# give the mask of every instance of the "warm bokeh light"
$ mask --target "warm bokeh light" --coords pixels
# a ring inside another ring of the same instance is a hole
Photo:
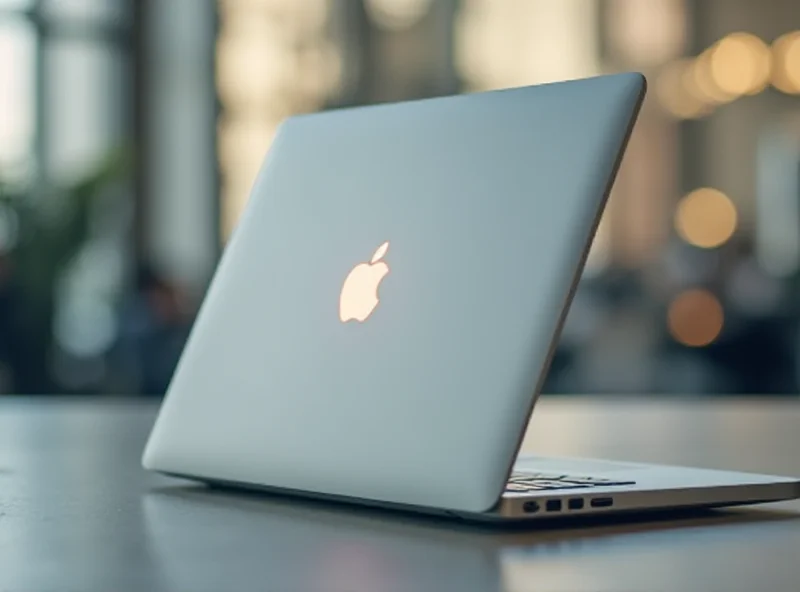
[[[643,68],[659,65],[682,54],[686,43],[686,6],[682,0],[615,0],[609,3],[605,19],[609,33],[609,43],[631,66]]]
[[[772,68],[772,54],[768,46],[759,38],[749,33],[734,33],[722,39],[695,58],[675,60],[662,69],[657,81],[657,93],[662,105],[670,114],[679,119],[696,119],[709,115],[716,106],[730,102],[739,97],[758,93],[768,85]]]
[[[269,118],[247,118],[235,119],[231,117],[223,117],[218,124],[218,155],[221,169],[228,171],[233,170],[238,167],[247,171],[247,176],[255,176],[264,156],[272,141],[276,127],[275,123]]]
[[[221,174],[222,190],[226,200],[222,213],[221,225],[225,236],[230,233],[246,203],[251,187],[274,136],[276,125],[271,119],[244,118],[236,119],[228,117],[220,121],[218,127],[218,151]]]
[[[667,318],[668,330],[676,341],[690,347],[701,347],[709,345],[718,337],[722,330],[724,322],[724,313],[720,301],[709,291],[702,289],[690,289],[681,293],[670,303]]]
[[[301,95],[311,97],[332,96],[340,90],[343,69],[340,52],[333,44],[325,41],[321,41],[297,50],[295,63],[297,68],[294,83]]]
[[[366,0],[365,7],[371,19],[380,27],[391,30],[400,30],[410,28],[421,20],[430,9],[432,0]]]
[[[680,236],[688,243],[701,248],[712,248],[720,246],[732,236],[736,228],[737,220],[737,211],[732,201],[720,191],[712,188],[700,188],[688,194],[679,202],[675,217],[675,227]]]
[[[758,37],[749,33],[740,32],[731,34],[722,39],[711,49],[709,69],[714,84],[723,92],[738,96],[755,94],[764,89],[769,82],[771,67],[771,53],[767,45]]]
[[[703,117],[711,113],[713,106],[711,102],[703,99],[701,93],[696,92],[691,80],[693,61],[688,59],[674,61],[663,68],[656,80],[655,91],[660,103],[666,111],[676,118],[681,119],[695,119]]]
[[[221,216],[222,234],[226,238],[236,223],[247,201],[253,183],[279,123],[294,113],[319,109],[327,98],[339,91],[342,77],[341,57],[338,48],[329,40],[326,27],[329,5],[328,0],[219,0],[220,29],[216,47],[216,86],[222,108],[218,128],[218,147],[221,183]]]
[[[687,91],[704,103],[719,104],[727,103],[735,99],[738,95],[727,92],[718,86],[715,81],[711,71],[711,64],[712,48],[703,52],[689,64],[685,71],[684,76],[682,81]]]
[[[259,110],[294,73],[295,67],[291,50],[269,40],[280,34],[280,27],[265,19],[253,19],[248,21],[237,22],[236,26],[226,26],[217,41],[216,63],[217,90],[221,101],[229,108]]]
[[[601,72],[596,48],[598,43],[598,4],[581,0],[527,0],[523,2],[500,2],[496,0],[464,0],[460,5],[454,26],[453,57],[457,70],[464,80],[469,91],[488,90],[549,82],[595,75]]]
[[[271,20],[272,17],[277,16],[290,22],[292,29],[296,28],[304,31],[313,32],[320,30],[328,19],[331,6],[331,0],[217,0],[218,12],[221,20],[226,27],[231,25],[236,21],[246,21]]]
[[[772,83],[777,89],[790,94],[800,94],[800,30],[779,37],[772,45],[774,65]]]

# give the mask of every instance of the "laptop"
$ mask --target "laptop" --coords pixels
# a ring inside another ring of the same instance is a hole
[[[800,495],[799,478],[580,459],[516,458],[599,220],[645,93],[646,79],[636,72],[557,83],[296,116],[281,124],[239,222],[225,250],[178,365],[143,455],[145,469],[225,485],[438,514],[470,520],[533,520],[560,515],[596,514],[697,506],[723,506],[793,498]]]

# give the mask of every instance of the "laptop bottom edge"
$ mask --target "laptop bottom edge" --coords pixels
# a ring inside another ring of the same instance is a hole
[[[612,493],[561,491],[555,491],[534,495],[503,495],[495,507],[489,511],[476,513],[402,504],[336,495],[316,493],[248,483],[201,477],[167,471],[156,471],[168,476],[200,482],[212,487],[254,493],[258,492],[281,497],[372,508],[410,514],[487,524],[524,524],[547,522],[562,519],[591,519],[624,515],[630,516],[708,510],[735,506],[774,502],[800,497],[800,480],[775,483],[732,485],[717,487],[701,487],[676,490],[632,491],[619,490]]]

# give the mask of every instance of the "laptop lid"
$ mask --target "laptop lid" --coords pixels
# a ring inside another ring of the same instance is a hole
[[[492,507],[502,493],[611,184],[644,93],[644,77],[630,73],[530,87],[296,116],[282,124],[253,188],[251,197],[224,253],[180,361],[143,457],[146,468],[199,478],[463,512],[482,512]]]

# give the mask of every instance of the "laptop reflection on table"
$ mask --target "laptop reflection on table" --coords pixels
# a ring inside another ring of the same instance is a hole
[[[692,559],[699,550],[714,542],[728,559],[751,551],[754,538],[764,534],[762,544],[769,547],[771,538],[764,524],[799,518],[795,515],[768,510],[696,511],[681,521],[682,514],[655,514],[644,523],[641,516],[620,523],[620,517],[556,521],[541,530],[510,530],[377,510],[369,511],[344,505],[261,496],[232,491],[180,486],[156,489],[142,497],[148,551],[168,589],[242,589],[256,585],[265,590],[345,592],[422,591],[497,592],[522,589],[535,582],[538,589],[559,589],[595,578],[597,586],[611,584],[622,569],[628,574],[626,583],[641,576],[643,582],[671,581],[673,566]]]

